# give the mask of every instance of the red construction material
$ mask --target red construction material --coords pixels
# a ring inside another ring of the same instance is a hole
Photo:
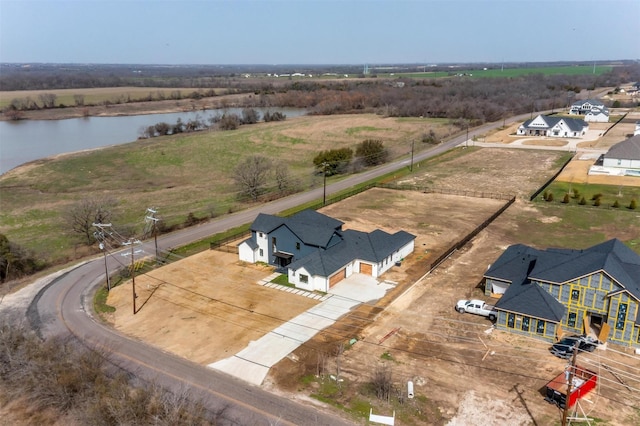
[[[573,376],[573,382],[571,388],[571,393],[569,397],[569,407],[574,406],[577,400],[585,395],[590,391],[595,388],[597,381],[597,373],[576,365]],[[551,403],[555,403],[559,408],[564,408],[566,403],[568,386],[568,370],[561,373],[546,384],[546,395],[545,400]]]
[[[385,340],[394,334],[401,329],[400,328],[400,327],[396,328],[395,328],[392,330],[379,341],[379,344],[383,343]]]

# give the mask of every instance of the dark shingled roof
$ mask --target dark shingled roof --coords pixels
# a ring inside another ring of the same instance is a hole
[[[630,160],[640,160],[640,135],[636,135],[612,146],[609,150],[605,155],[605,158],[621,159]]]
[[[256,250],[259,247],[257,243],[254,239],[250,237],[250,238],[247,239],[238,244],[238,246],[239,246],[246,243],[252,250]]]
[[[602,271],[613,279],[634,298],[640,301],[640,256],[619,240],[613,239],[584,250],[555,249],[539,250],[522,245],[510,246],[486,272],[485,277],[512,283],[495,307],[543,318],[547,318],[557,313],[546,299],[545,295],[536,295],[537,290],[530,290],[534,285],[530,281],[536,281],[563,284],[584,276]],[[640,321],[639,315],[635,321]],[[526,300],[531,296],[533,300]]]
[[[546,291],[537,284],[527,280],[519,280],[511,285],[509,287],[495,305],[496,310],[509,311],[558,323],[563,318],[566,308],[562,304]]]
[[[547,125],[547,128],[552,128],[561,121],[564,121],[571,131],[581,131],[588,125],[584,120],[567,117],[561,117],[540,115],[534,119],[530,119],[524,122],[523,127],[528,128],[531,122],[541,116]],[[538,129],[542,130],[543,129],[537,127],[534,129]]]
[[[251,227],[251,231],[269,233],[281,226],[285,226],[291,230],[305,245],[321,247],[326,247],[336,231],[341,229],[343,222],[317,212],[313,210],[304,210],[290,217],[285,218],[261,213],[257,216]]]
[[[329,276],[354,260],[359,259],[373,263],[378,263],[416,238],[403,230],[393,234],[389,234],[379,229],[369,233],[353,230],[346,230],[338,233],[343,237],[341,242],[325,250],[319,250],[292,263],[288,267],[294,270],[304,267],[311,275]]]

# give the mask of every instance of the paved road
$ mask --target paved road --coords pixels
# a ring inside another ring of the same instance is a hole
[[[252,425],[285,424],[330,425],[354,424],[349,421],[321,411],[307,402],[298,402],[276,396],[254,386],[165,352],[139,341],[130,339],[95,320],[90,311],[92,290],[105,279],[105,265],[103,256],[80,264],[54,280],[42,289],[29,306],[28,317],[33,327],[43,336],[72,335],[87,346],[102,348],[114,363],[142,379],[152,381],[177,391],[187,388],[197,397],[201,398],[212,412],[224,411],[224,416],[231,424]],[[159,248],[163,250],[183,245],[252,221],[261,212],[273,214],[315,200],[322,199],[323,187],[308,192],[298,194],[167,235],[158,238]],[[410,166],[410,159],[402,159],[342,180],[326,187],[326,194],[330,195],[376,177]],[[439,154],[465,142],[465,134],[437,146],[414,154],[414,163]],[[106,259],[109,270],[113,270],[129,262],[122,255],[126,250],[111,253]],[[469,138],[500,126],[502,123],[493,123],[469,131]],[[155,252],[151,242],[145,242],[142,248],[149,253]],[[527,115],[513,118],[507,122],[520,120]]]

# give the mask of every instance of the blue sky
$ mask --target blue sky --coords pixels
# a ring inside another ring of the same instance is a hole
[[[385,0],[336,1],[320,0],[207,1],[115,0],[0,0],[0,62],[116,63],[161,64],[381,64],[389,63],[504,62],[581,61],[624,59],[640,59],[640,1],[636,0],[449,0],[445,1],[427,0],[401,1]]]

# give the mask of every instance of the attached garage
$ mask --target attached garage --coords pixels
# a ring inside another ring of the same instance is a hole
[[[360,263],[360,273],[372,276],[373,274],[373,265],[361,262]]]
[[[329,286],[330,288],[334,286],[341,281],[346,278],[346,269],[343,269],[339,271],[334,275],[329,278]]]

